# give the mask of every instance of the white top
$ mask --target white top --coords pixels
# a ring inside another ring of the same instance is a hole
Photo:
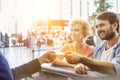
[[[101,55],[100,61],[101,59],[101,61],[105,61],[109,62],[111,58],[113,51],[114,46],[110,48],[111,49],[105,50],[105,47]]]

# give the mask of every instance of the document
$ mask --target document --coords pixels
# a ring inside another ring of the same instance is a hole
[[[79,74],[75,73],[75,70],[74,72],[73,68],[68,67],[54,66],[53,66],[49,63],[45,63],[41,65],[41,67],[42,69],[40,70],[52,73],[61,74],[62,75],[71,76],[84,77],[103,77],[107,76],[107,75],[99,73],[99,72],[92,71],[88,71],[87,74]]]

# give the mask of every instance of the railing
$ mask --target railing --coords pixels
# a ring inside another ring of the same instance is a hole
[[[38,57],[40,53],[41,54],[43,54],[39,52],[46,51],[54,50],[55,51],[61,49],[60,45],[59,47],[55,46],[57,47],[51,46],[52,47],[48,46],[45,46],[43,47],[32,49],[32,56],[33,60],[35,57],[35,53],[38,52]]]

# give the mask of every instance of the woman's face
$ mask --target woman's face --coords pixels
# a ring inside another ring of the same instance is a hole
[[[76,25],[75,26],[71,26],[71,30],[70,35],[72,39],[72,40],[76,41],[80,41],[82,38],[83,40],[82,29],[80,26]]]

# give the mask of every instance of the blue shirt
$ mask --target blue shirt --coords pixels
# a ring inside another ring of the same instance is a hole
[[[0,80],[13,80],[13,75],[12,77],[11,69],[10,69],[7,61],[1,52],[0,53]]]
[[[110,61],[113,65],[115,69],[116,73],[116,74],[120,74],[120,36],[118,40],[118,41],[113,49],[112,57],[111,57]],[[101,56],[102,53],[105,47],[106,43],[105,39],[104,41],[103,41],[99,44],[96,46],[95,51],[92,57],[94,59],[100,60]]]

